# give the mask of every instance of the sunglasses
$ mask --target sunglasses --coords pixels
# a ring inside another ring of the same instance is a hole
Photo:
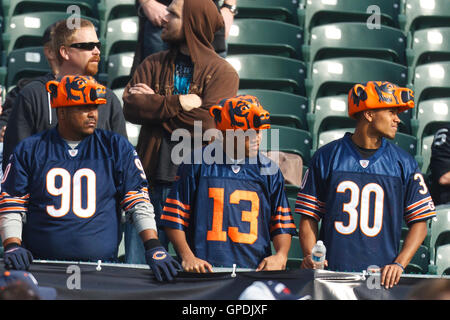
[[[79,43],[74,43],[70,45],[70,47],[85,50],[90,50],[90,51],[94,49],[94,47],[97,47],[98,50],[100,50],[101,44],[100,42],[83,42]]]

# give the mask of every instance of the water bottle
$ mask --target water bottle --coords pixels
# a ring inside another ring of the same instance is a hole
[[[324,269],[324,263],[326,255],[326,248],[322,241],[320,240],[319,239],[313,248],[311,254],[315,269]]]

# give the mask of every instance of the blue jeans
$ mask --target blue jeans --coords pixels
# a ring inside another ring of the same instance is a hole
[[[166,50],[169,48],[168,44],[163,41],[161,37],[162,28],[155,26],[148,20],[146,20],[144,26],[144,33],[143,38],[144,36],[142,47],[142,60],[148,56],[155,53]]]
[[[133,224],[128,221],[124,223],[125,259],[125,263],[132,264],[146,264],[145,251],[142,241]],[[165,201],[172,187],[172,183],[165,184],[158,184],[149,189],[151,203],[154,207],[155,218],[158,230],[158,238],[162,245],[168,250],[169,239],[167,237],[164,231],[160,226],[160,219]]]

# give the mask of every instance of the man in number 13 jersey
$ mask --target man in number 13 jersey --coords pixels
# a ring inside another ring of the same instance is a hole
[[[5,250],[5,268],[10,269],[27,269],[34,258],[50,260],[93,261],[101,260],[113,262],[117,260],[118,246],[121,238],[120,227],[121,210],[125,211],[127,217],[133,221],[147,250],[146,255],[147,261],[158,280],[170,279],[177,274],[176,269],[179,265],[158,242],[153,209],[148,194],[146,177],[136,152],[126,138],[109,131],[96,129],[99,108],[106,103],[105,87],[97,83],[92,77],[67,75],[60,80],[48,81],[46,89],[50,92],[52,108],[57,108],[58,126],[23,140],[16,148],[5,170],[0,205],[0,232]]]
[[[378,266],[381,270],[381,283],[387,287],[397,284],[402,273],[423,241],[427,233],[426,220],[435,216],[435,208],[422,175],[414,158],[408,153],[386,140],[394,138],[400,121],[397,114],[414,107],[413,92],[407,88],[402,88],[388,82],[371,81],[365,84],[356,84],[350,91],[348,97],[348,108],[349,116],[355,118],[357,122],[354,134],[346,133],[344,137],[322,147],[314,154],[310,168],[305,174],[296,202],[296,212],[302,215],[299,231],[301,245],[305,257],[302,267],[312,268],[311,252],[318,235],[318,222],[321,221],[320,237],[327,248],[327,257],[328,269],[336,271],[361,272],[371,266]],[[402,221],[410,228],[401,249],[400,247]]]
[[[211,107],[210,112],[215,120],[217,129],[222,133],[223,141],[216,141],[204,148],[201,163],[183,163],[178,170],[178,178],[166,201],[161,219],[166,231],[180,258],[185,271],[194,272],[213,272],[212,267],[232,267],[234,263],[239,268],[247,268],[259,270],[281,270],[285,268],[292,235],[296,235],[296,229],[284,190],[284,178],[276,165],[258,152],[262,131],[270,127],[268,112],[263,109],[256,97],[245,95],[222,100],[219,104]],[[211,155],[218,161],[208,161],[206,150],[212,150]],[[248,135],[240,140],[234,130]],[[263,171],[270,165],[275,166],[273,171]],[[271,251],[271,239],[274,245],[275,255]],[[239,147],[245,145],[244,152],[239,153]]]

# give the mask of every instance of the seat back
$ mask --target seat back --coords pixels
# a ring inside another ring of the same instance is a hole
[[[237,19],[246,18],[257,18],[270,19],[277,20],[294,24],[298,24],[298,14],[297,16],[298,2],[295,0],[237,0],[237,6],[238,12],[236,16]]]
[[[107,67],[107,75],[108,77],[107,82],[107,86],[112,89],[120,88],[125,87],[131,78],[130,72],[133,62],[134,56],[134,52],[125,52],[123,53],[113,54],[109,56]]]
[[[247,18],[249,19],[235,19],[230,29],[229,35],[227,39],[228,47],[228,54],[258,54],[279,55],[298,59],[302,59],[303,30],[298,26],[289,23],[273,20]]]
[[[120,18],[108,21],[106,29],[106,34],[105,38],[106,46],[104,56],[107,60],[109,56],[111,54],[125,52],[130,52],[134,51],[137,44],[138,36],[138,28],[139,26],[138,17],[130,17],[126,18]]]
[[[290,92],[300,95],[305,96],[305,88],[304,81],[306,74],[306,68],[304,62],[294,59],[283,57],[267,55],[251,54],[244,54],[240,55],[229,55],[226,59],[236,70],[240,79],[239,89],[261,89],[278,90]]]

